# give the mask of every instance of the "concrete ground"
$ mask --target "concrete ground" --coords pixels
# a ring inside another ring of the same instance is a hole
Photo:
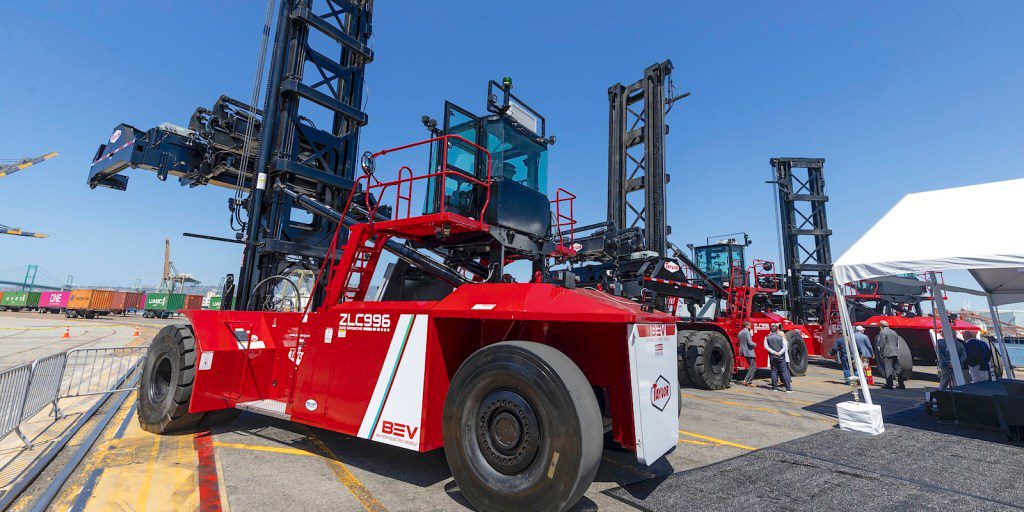
[[[93,319],[68,319],[61,315],[20,312],[0,312],[0,371],[66,350],[141,346],[146,344],[170,320],[144,319],[140,316],[110,316]],[[89,395],[65,399],[58,402],[66,417],[54,421],[49,405],[31,418],[25,418],[20,429],[33,444],[29,449],[13,432],[0,440],[0,491],[7,491],[29,465],[70,428],[96,401],[98,397]],[[92,378],[92,383],[98,383],[102,377],[116,377],[117,366],[108,366]],[[67,374],[64,382],[70,385],[75,375]],[[137,325],[139,329],[139,336],[134,336]],[[62,338],[66,330],[70,337]]]
[[[139,430],[132,397],[124,405],[82,465],[59,495],[52,510],[216,510],[212,504],[220,504],[222,510],[336,510],[340,511],[465,510],[469,508],[449,473],[442,450],[422,454],[248,413],[228,424],[178,436],[154,436]],[[836,429],[835,403],[849,396],[839,370],[824,364],[812,364],[806,376],[794,380],[795,393],[787,394],[758,387],[734,387],[721,391],[682,389],[678,447],[651,467],[637,465],[633,453],[605,450],[597,478],[575,510],[644,510],[643,496],[658,489],[672,489],[674,475],[725,462],[769,448],[823,434],[852,435]],[[923,371],[907,390],[874,390],[875,401],[888,411],[916,410],[923,402],[923,391],[936,385],[934,375]],[[36,490],[14,505],[13,510],[27,509]],[[666,498],[675,507],[687,507],[681,493],[679,499]],[[755,382],[764,386],[766,374]]]

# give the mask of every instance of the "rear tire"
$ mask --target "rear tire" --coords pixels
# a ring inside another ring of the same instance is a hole
[[[912,379],[913,375],[913,358],[909,346],[902,336],[898,336],[898,357],[901,367],[902,376],[904,381],[908,381]]]
[[[566,355],[551,347],[533,342],[511,341],[485,346],[469,357],[456,372],[444,404],[443,425],[444,448],[449,467],[462,493],[475,508],[482,511],[563,511],[574,505],[594,480],[602,454],[603,428],[600,411],[593,389],[579,368]]]
[[[807,348],[802,336],[798,330],[792,330],[784,334],[789,344],[789,365],[791,376],[802,376],[806,375],[808,364],[808,353]]]
[[[156,335],[147,352],[138,393],[138,419],[142,429],[157,434],[163,434],[190,428],[196,425],[202,420],[205,425],[213,425],[231,421],[239,415],[240,411],[233,409],[219,410],[206,413],[189,413],[188,410],[195,376],[196,344],[192,328],[186,324],[167,325]]]
[[[685,361],[689,379],[695,387],[712,390],[719,390],[728,388],[731,382],[734,362],[733,357],[732,345],[725,335],[717,331],[697,331],[688,336],[688,340],[685,352]]]

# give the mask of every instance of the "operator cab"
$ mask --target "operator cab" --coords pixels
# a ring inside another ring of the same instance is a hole
[[[720,286],[724,287],[733,286],[742,286],[746,283],[730,283],[733,276],[732,268],[740,268],[739,277],[745,279],[745,248],[749,243],[749,239],[744,233],[744,242],[740,243],[734,238],[726,239],[711,243],[701,246],[693,247],[693,260],[699,270],[706,274],[710,279]]]
[[[483,181],[491,179],[489,202],[480,185],[451,174],[446,179],[436,178],[429,183],[423,214],[438,213],[444,200],[444,210],[472,218],[479,218],[482,210],[484,221],[491,225],[504,227],[534,237],[549,237],[551,223],[547,193],[547,151],[554,138],[546,135],[545,119],[511,93],[511,80],[507,78],[502,83],[489,81],[487,109],[490,115],[478,116],[450,102],[445,103],[443,130],[438,130],[434,121],[425,117],[424,122],[434,135],[456,135],[475,145],[453,138],[436,142],[448,144],[447,152],[435,146],[431,152],[430,172],[440,172],[443,166]],[[487,157],[479,148],[484,148],[490,155],[490,167]]]

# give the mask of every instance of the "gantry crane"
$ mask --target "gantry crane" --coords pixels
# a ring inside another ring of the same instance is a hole
[[[13,163],[5,164],[0,164],[0,178],[4,177],[57,156],[59,153],[55,151],[33,158],[25,158]],[[29,232],[18,228],[0,224],[0,234],[31,237],[38,238],[46,238],[48,235],[40,233]]]

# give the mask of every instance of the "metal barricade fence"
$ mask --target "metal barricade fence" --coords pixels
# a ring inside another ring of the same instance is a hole
[[[149,346],[79,349],[55,354],[0,372],[0,440],[14,431],[29,448],[32,444],[19,429],[21,422],[36,415],[48,405],[52,404],[54,417],[61,419],[64,415],[57,404],[60,399],[136,390],[138,387],[126,387],[129,380],[121,378],[136,369],[147,351]]]
[[[12,432],[16,432],[23,442],[30,444],[26,437],[20,432],[19,428],[22,418],[22,412],[32,373],[32,364],[24,364],[19,366],[0,372],[0,437],[5,437]]]
[[[67,361],[64,368],[63,380],[57,399],[109,393],[115,391],[128,391],[136,388],[115,386],[122,375],[133,368],[145,354],[148,347],[130,347],[79,349],[67,352]]]
[[[58,392],[67,359],[67,352],[62,352],[36,360],[33,364],[31,382],[26,395],[22,413],[22,419],[30,418],[39,412],[49,404],[53,405],[55,418],[64,417],[57,406]]]

